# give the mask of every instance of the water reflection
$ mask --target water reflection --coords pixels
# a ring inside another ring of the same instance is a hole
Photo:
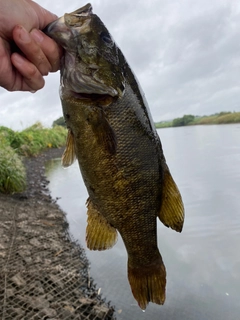
[[[240,240],[240,204],[239,200],[240,180],[240,125],[226,125],[224,126],[200,126],[163,129],[159,131],[167,161],[174,177],[181,191],[185,205],[186,217],[183,233],[178,234],[158,223],[158,236],[159,248],[164,260],[167,270],[167,299],[165,305],[161,307],[150,304],[145,313],[140,310],[132,296],[127,279],[126,270],[127,256],[121,238],[113,249],[104,252],[86,251],[91,263],[91,274],[107,298],[111,300],[119,312],[118,319],[140,319],[202,320],[234,320],[239,319],[240,275],[240,256],[239,252]],[[86,211],[85,202],[88,196],[76,163],[67,170],[60,167],[60,161],[54,160],[47,165],[47,174],[50,181],[50,189],[54,198],[61,197],[58,203],[67,214],[70,226],[70,232],[85,246]]]

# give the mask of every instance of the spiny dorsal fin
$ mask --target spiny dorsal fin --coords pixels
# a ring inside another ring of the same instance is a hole
[[[62,165],[63,167],[67,167],[73,164],[73,163],[76,159],[76,156],[74,142],[74,137],[72,132],[69,128],[68,131],[66,143],[66,147],[64,152],[62,156]]]
[[[117,240],[117,232],[115,228],[111,226],[108,222],[94,206],[91,201],[92,200],[88,200],[87,205],[88,209],[87,216],[88,214],[86,234],[86,239],[87,247],[91,250],[105,250],[110,248],[113,247]]]
[[[167,167],[164,173],[164,177],[162,195],[162,203],[160,211],[158,215],[161,222],[168,227],[170,227],[174,230],[181,232],[183,227],[184,219],[184,206],[182,200],[181,195],[175,182],[174,181]]]

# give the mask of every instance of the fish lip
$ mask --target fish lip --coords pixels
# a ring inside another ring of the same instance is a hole
[[[89,3],[85,5],[85,6],[70,13],[67,13],[62,16],[49,24],[43,29],[43,32],[49,36],[54,37],[54,34],[56,31],[61,32],[68,30],[70,31],[70,29],[67,25],[66,21],[66,17],[69,17],[74,16],[72,17],[90,16],[92,13],[92,5]]]
[[[71,31],[69,27],[65,24],[65,19],[63,15],[62,17],[61,17],[47,25],[43,30],[44,33],[48,36],[54,39],[58,38],[57,37],[56,35],[60,33],[71,33]]]
[[[69,15],[82,16],[88,16],[92,14],[92,5],[89,3],[87,4],[83,7],[80,7],[82,8],[76,10],[69,14]]]
[[[89,3],[85,5],[85,6],[70,13],[67,13],[62,16],[49,24],[43,29],[43,32],[48,35],[52,37],[54,37],[54,33],[57,32],[62,32],[68,30],[70,31],[70,28],[68,27],[67,18],[70,17],[78,17],[89,16],[94,13],[92,13],[92,5]]]

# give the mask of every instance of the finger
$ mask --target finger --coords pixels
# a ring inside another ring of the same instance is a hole
[[[55,72],[59,70],[60,66],[60,59],[62,55],[62,51],[61,47],[58,46],[57,43],[41,31],[36,29],[34,29],[30,32],[30,36],[38,43],[41,48],[42,52],[44,53],[49,62],[51,66],[51,72]]]
[[[12,68],[12,64],[10,58],[10,47],[9,43],[0,37],[0,86],[3,87],[8,90],[11,90],[12,81],[14,80],[13,72]]]
[[[24,58],[19,55],[20,54],[15,53],[11,56],[10,48],[9,43],[0,38],[0,86],[1,86],[9,91],[29,91],[34,92],[40,89],[44,86],[44,80],[37,68]]]
[[[35,65],[42,75],[47,75],[50,70],[52,69],[51,65],[42,50],[38,43],[36,43],[35,39],[34,41],[28,32],[26,31],[24,27],[17,25],[13,30],[13,38],[16,44],[30,62]]]
[[[39,29],[43,29],[47,26],[46,25],[55,20],[59,17],[58,16],[54,14],[42,7],[40,5],[33,1],[30,1],[30,4],[33,9],[34,9],[37,14],[39,25]]]
[[[13,64],[18,72],[21,76],[21,78],[18,78],[12,91],[17,90],[34,92],[44,87],[45,82],[43,77],[35,65],[30,62],[25,58],[19,54],[17,53],[13,53],[11,57],[12,64]],[[20,79],[21,83],[18,83]]]

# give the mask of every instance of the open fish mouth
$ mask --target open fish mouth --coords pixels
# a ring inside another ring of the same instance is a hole
[[[75,11],[71,13],[66,13],[61,17],[51,23],[47,25],[43,31],[45,33],[56,41],[64,47],[65,47],[66,42],[70,40],[70,37],[74,36],[74,34],[81,33],[85,33],[89,27],[90,20],[88,19],[84,19],[84,20],[80,22],[81,17],[87,17],[91,15],[92,13],[92,9],[91,5],[86,5],[86,10],[82,10],[80,9]],[[72,27],[74,27],[74,33],[72,28]]]
[[[72,72],[67,75],[67,77],[64,73],[61,78],[61,84],[62,92],[70,91],[77,97],[88,97],[91,95],[108,95],[112,97],[122,96],[123,92],[123,90],[117,90],[112,87],[109,87],[103,83],[98,82],[92,77],[79,72],[78,73]]]
[[[67,53],[62,59],[61,64],[61,84],[62,92],[71,91],[75,96],[82,97],[93,94],[104,95],[110,95],[111,97],[122,96],[124,90],[124,86],[120,89],[116,89],[112,87],[107,85],[99,79],[97,77],[97,73],[99,69],[97,66],[86,65],[79,57],[78,72],[76,72],[75,65],[75,57],[71,53]]]
[[[44,30],[47,35],[55,40],[58,44],[64,48],[65,52],[61,62],[61,93],[67,94],[70,92],[77,94],[89,94],[110,95],[111,97],[122,96],[125,88],[125,82],[122,75],[117,81],[113,80],[115,72],[113,71],[106,76],[106,66],[104,67],[102,62],[99,63],[102,53],[99,52],[100,48],[91,44],[85,40],[87,34],[91,32],[92,27],[91,23],[93,16],[92,7],[89,3],[86,6],[71,13],[68,13],[49,24]]]

